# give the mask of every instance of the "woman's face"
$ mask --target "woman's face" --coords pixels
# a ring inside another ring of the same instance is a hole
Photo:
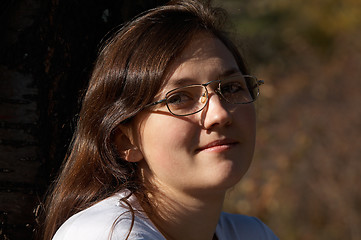
[[[165,190],[180,191],[192,194],[196,194],[206,191],[225,191],[236,184],[246,172],[249,167],[253,155],[255,140],[255,111],[253,103],[236,105],[228,103],[219,97],[214,91],[215,86],[209,84],[209,101],[207,105],[202,111],[192,115],[179,117],[170,114],[165,105],[160,104],[154,109],[145,110],[136,116],[132,125],[132,131],[134,135],[135,143],[141,152],[143,157],[139,164],[145,179],[149,180],[153,184]],[[231,53],[220,40],[207,34],[197,34],[178,58],[170,65],[170,78],[156,100],[164,98],[166,92],[178,87],[190,84],[202,84],[240,71]]]

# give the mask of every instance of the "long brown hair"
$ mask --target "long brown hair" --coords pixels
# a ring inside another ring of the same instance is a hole
[[[221,30],[225,17],[224,11],[220,9],[211,7],[209,1],[184,0],[170,2],[166,5],[148,11],[144,13],[125,25],[106,42],[99,54],[80,112],[77,126],[69,152],[62,167],[61,172],[48,198],[46,205],[46,215],[44,233],[44,239],[49,240],[62,223],[72,215],[121,190],[128,189],[137,196],[143,196],[147,188],[137,175],[137,163],[128,162],[119,157],[113,142],[113,137],[119,125],[136,114],[143,106],[152,101],[154,97],[160,90],[166,78],[167,68],[173,59],[177,57],[196,33],[201,32],[208,32],[219,38],[233,54],[242,72],[247,73],[243,60],[236,48]],[[148,201],[145,196],[142,201]]]

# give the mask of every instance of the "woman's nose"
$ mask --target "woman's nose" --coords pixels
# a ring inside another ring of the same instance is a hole
[[[220,96],[214,92],[209,94],[209,100],[206,107],[204,108],[202,112],[202,124],[204,128],[208,129],[219,126],[220,127],[226,126],[231,124],[232,122],[232,115],[228,108],[227,107],[228,104],[223,100],[221,96]]]

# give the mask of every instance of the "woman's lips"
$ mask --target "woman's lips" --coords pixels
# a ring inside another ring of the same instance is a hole
[[[205,151],[210,151],[221,152],[229,149],[238,143],[237,141],[230,139],[222,139],[224,140],[219,140],[213,141],[201,147],[196,149],[196,152]]]

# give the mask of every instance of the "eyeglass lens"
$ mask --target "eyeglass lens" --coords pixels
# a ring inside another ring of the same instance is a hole
[[[191,85],[175,89],[167,93],[166,98],[166,103],[169,110],[173,114],[182,116],[192,114],[201,111],[206,105],[208,101],[208,97],[207,84],[203,85]],[[254,77],[248,76],[237,75],[220,81],[221,82],[216,81],[215,84],[217,83],[218,87],[215,91],[224,98],[227,102],[235,104],[242,104],[249,103],[254,101],[258,94],[258,86],[257,81]]]

